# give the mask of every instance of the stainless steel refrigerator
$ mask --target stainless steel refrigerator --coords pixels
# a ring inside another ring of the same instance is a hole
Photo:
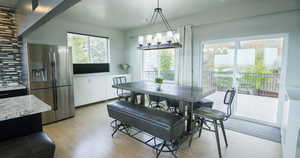
[[[72,61],[71,50],[64,46],[45,45],[35,44],[28,44],[27,47],[28,56],[29,80],[29,85],[30,93],[36,96],[48,104],[52,107],[52,111],[47,112],[42,114],[43,124],[49,123],[68,118],[74,116],[74,99],[72,81]]]

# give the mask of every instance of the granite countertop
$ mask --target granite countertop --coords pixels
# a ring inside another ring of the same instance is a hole
[[[27,96],[14,97],[2,99],[0,99],[0,121],[2,121],[17,118],[29,115],[45,112],[51,110],[51,107],[47,104],[42,101],[36,97],[32,95],[25,95]]]
[[[0,86],[0,92],[4,91],[17,90],[22,89],[26,89],[26,87],[22,85],[16,85],[14,86]]]

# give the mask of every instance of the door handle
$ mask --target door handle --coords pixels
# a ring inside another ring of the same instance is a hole
[[[54,75],[54,81],[55,81],[55,85],[57,81],[57,57],[56,57],[57,56],[57,53],[56,52],[53,52],[53,63],[54,63],[53,69],[54,68],[54,74],[53,75]],[[56,86],[56,85],[55,86]]]
[[[53,110],[56,111],[58,110],[58,106],[57,103],[58,105],[57,100],[58,102],[57,96],[58,98],[57,93],[57,89],[55,86],[53,89],[53,93],[54,105],[53,109],[54,108]]]
[[[58,110],[58,106],[57,103],[58,105],[57,101],[58,101],[56,82],[57,82],[56,73],[56,54],[57,53],[53,52],[53,58],[51,62],[52,72],[52,82],[53,80],[52,85],[53,91],[54,107],[53,107],[54,109],[52,110],[56,111]]]

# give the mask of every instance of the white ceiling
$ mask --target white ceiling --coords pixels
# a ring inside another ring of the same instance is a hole
[[[157,0],[83,0],[71,8],[61,15],[62,18],[72,20],[78,21],[84,23],[95,24],[101,26],[126,30],[147,25],[149,20],[151,17],[153,9],[157,6]],[[219,8],[228,8],[229,12],[232,6],[238,7],[240,11],[242,9],[239,7],[249,7],[250,4],[254,9],[253,11],[255,15],[255,8],[259,8],[262,7],[267,9],[271,12],[281,11],[288,10],[296,8],[300,8],[300,0],[160,0],[160,7],[162,7],[168,19],[175,19],[183,17],[190,15],[199,14],[205,14],[206,11],[210,11],[216,10],[217,13]],[[271,7],[274,6],[274,9]]]
[[[0,6],[10,7],[11,8],[15,8],[18,0],[0,0]]]

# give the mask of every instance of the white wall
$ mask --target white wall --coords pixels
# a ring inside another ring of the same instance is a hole
[[[118,30],[106,28],[99,27],[94,25],[80,23],[78,22],[65,20],[58,16],[53,19],[34,31],[28,35],[23,38],[32,43],[44,44],[65,45],[67,44],[67,32],[75,32],[94,35],[110,37],[111,41],[110,57],[111,61],[110,68],[112,73],[118,73],[119,71],[118,65],[122,63],[127,63],[124,59],[126,55],[124,50],[125,46],[125,36],[124,32]]]

